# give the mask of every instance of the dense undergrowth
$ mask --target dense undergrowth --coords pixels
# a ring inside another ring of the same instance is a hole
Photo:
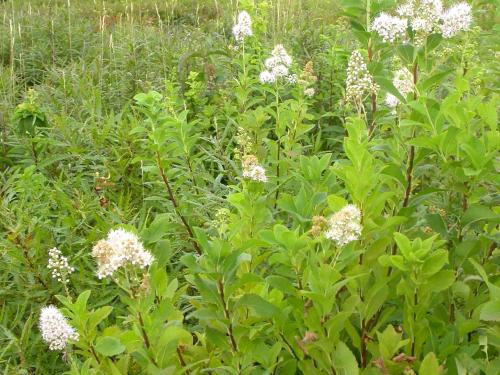
[[[215,1],[100,1],[8,0],[0,3],[0,368],[4,374],[402,374],[500,374],[499,184],[498,83],[498,12],[493,1],[472,1],[472,24],[450,11],[457,2],[445,0],[436,20],[429,9],[440,1],[412,1],[418,12],[391,19],[402,2],[333,0]]]

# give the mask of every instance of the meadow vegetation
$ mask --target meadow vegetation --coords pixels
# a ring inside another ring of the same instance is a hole
[[[3,374],[173,374],[500,375],[500,256],[499,134],[498,130],[500,11],[494,0],[198,0],[0,0],[0,368]]]

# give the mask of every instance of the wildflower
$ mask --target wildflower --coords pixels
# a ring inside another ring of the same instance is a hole
[[[258,164],[258,159],[253,155],[246,155],[243,159],[242,163],[243,169],[243,177],[254,181],[261,182],[267,182],[267,177],[265,174],[265,170],[262,166]]]
[[[308,88],[304,90],[304,94],[309,97],[313,97],[315,94],[315,89],[311,87],[309,88]]]
[[[239,13],[237,19],[237,23],[233,26],[232,31],[235,38],[237,42],[241,42],[245,40],[243,39],[248,36],[252,36],[251,24],[251,20],[250,16],[245,10]]]
[[[453,6],[444,13],[442,17],[443,21],[441,27],[441,31],[444,38],[451,38],[459,32],[469,30],[470,26],[472,22],[471,7],[465,2],[461,2]]]
[[[411,27],[414,31],[422,36],[429,34],[437,28],[443,11],[443,6],[441,0],[410,0],[396,8],[399,16],[408,18]]]
[[[259,79],[262,84],[273,83],[276,81],[276,77],[272,72],[265,70],[266,71],[262,71],[259,76]]]
[[[234,149],[235,157],[236,159],[240,159],[241,155],[245,155],[250,154],[253,147],[252,137],[250,135],[243,127],[238,127],[236,136],[234,136],[234,140],[239,147]]]
[[[297,75],[295,74],[291,74],[286,77],[286,78],[289,84],[295,84],[297,81]]]
[[[92,248],[92,255],[96,260],[98,267],[97,275],[100,279],[111,275],[121,267],[128,264],[140,268],[145,268],[151,264],[154,259],[153,255],[145,249],[135,234],[126,231],[121,228],[116,230],[111,230],[105,240],[101,240]]]
[[[369,72],[362,56],[359,51],[355,50],[352,53],[348,63],[346,85],[346,100],[357,103],[361,102],[365,94],[376,93],[378,90],[378,85],[374,82],[373,78]]]
[[[322,216],[313,216],[312,219],[312,224],[313,224],[309,232],[309,234],[313,237],[317,237],[322,233],[325,228],[327,224],[327,220]]]
[[[411,72],[406,68],[402,68],[394,73],[394,77],[392,82],[395,88],[400,92],[402,96],[406,96],[413,91],[413,77]],[[399,104],[399,99],[391,94],[387,94],[385,102],[389,107],[394,108]]]
[[[361,217],[361,213],[357,207],[349,204],[336,213],[329,219],[327,232],[325,232],[325,236],[336,243],[336,245],[341,247],[355,240],[360,236],[362,228],[360,223]]]
[[[259,78],[261,83],[273,83],[277,80],[281,78],[287,79],[289,83],[296,83],[296,76],[289,74],[289,68],[292,63],[292,58],[288,54],[285,49],[281,44],[277,44],[274,48],[271,54],[271,57],[267,58],[264,63],[266,70],[261,72]]]
[[[49,346],[49,350],[62,350],[66,348],[69,340],[78,341],[79,335],[74,328],[69,325],[66,319],[58,309],[55,306],[51,305],[41,309],[39,324],[39,328],[42,334],[42,338]]]
[[[408,23],[407,19],[389,15],[383,11],[377,18],[375,18],[372,24],[372,29],[378,33],[386,43],[391,43],[399,39],[404,39],[406,35],[407,23]]]
[[[400,101],[399,100],[397,97],[390,93],[387,93],[385,100],[386,105],[391,108],[396,108]],[[396,113],[395,109],[393,112]]]
[[[60,250],[54,247],[48,251],[49,258],[47,267],[51,272],[52,278],[57,279],[57,281],[61,282],[65,284],[69,281],[66,278],[66,276],[74,272],[74,267],[69,266],[67,258],[63,256]]]

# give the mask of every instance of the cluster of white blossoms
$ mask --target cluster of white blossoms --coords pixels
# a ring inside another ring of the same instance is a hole
[[[308,97],[313,97],[315,94],[315,89],[313,87],[309,87],[304,90],[304,95],[306,95]]]
[[[472,22],[471,7],[466,3],[462,2],[457,4],[445,11],[441,0],[408,0],[396,9],[397,16],[393,16],[384,12],[374,19],[372,25],[372,29],[378,33],[385,42],[392,43],[398,40],[406,41],[406,30],[408,26],[415,32],[416,43],[420,43],[425,37],[431,33],[442,33],[443,37],[449,38],[455,35],[459,32],[468,30]]]
[[[110,276],[121,267],[129,264],[135,267],[144,268],[148,266],[154,261],[154,257],[149,251],[145,250],[142,244],[136,235],[121,229],[109,231],[107,238],[99,241],[92,249],[92,255],[96,260],[98,266],[97,275],[100,279]]]
[[[445,12],[442,18],[443,22],[441,26],[441,31],[444,38],[451,38],[459,32],[469,30],[470,26],[472,22],[471,7],[466,3],[462,2],[453,6]]]
[[[411,72],[406,68],[401,68],[394,73],[394,77],[392,82],[395,88],[400,92],[402,96],[406,97],[410,93],[412,92],[414,88],[413,81],[413,77]],[[394,108],[400,103],[399,99],[395,96],[389,93],[388,93],[385,100],[387,106]]]
[[[292,58],[288,54],[283,45],[279,44],[274,47],[270,57],[266,59],[264,64],[266,69],[260,73],[259,79],[261,83],[265,84],[269,83],[273,83],[282,78],[286,79],[290,83],[294,83],[297,81],[297,77],[294,75],[289,73],[289,69],[292,63]]]
[[[49,256],[47,268],[52,271],[51,272],[52,277],[58,281],[63,283],[67,283],[68,281],[65,277],[72,273],[73,273],[75,269],[69,265],[67,258],[63,256],[60,250],[55,247],[48,251],[48,256]]]
[[[265,173],[265,169],[260,165],[259,165],[257,157],[253,155],[245,155],[242,160],[243,174],[242,174],[244,178],[259,182],[267,182],[267,177]]]
[[[399,38],[404,40],[406,38],[407,20],[398,17],[392,16],[384,12],[383,12],[376,18],[375,18],[372,24],[372,29],[379,34],[386,43],[391,43],[395,41]]]
[[[337,246],[342,247],[353,241],[357,240],[361,234],[362,228],[360,221],[361,219],[361,214],[359,210],[356,206],[349,204],[333,215],[328,221],[328,228],[325,234],[326,237],[336,243]]]
[[[232,31],[234,37],[238,43],[242,42],[248,36],[252,36],[251,21],[250,15],[245,11],[239,13],[237,19],[237,23],[233,26]]]
[[[365,62],[360,52],[356,50],[352,52],[349,60],[347,69],[346,88],[346,100],[356,103],[361,102],[365,94],[377,93],[378,87],[368,70]]]
[[[50,305],[41,309],[39,324],[39,328],[42,334],[42,338],[49,346],[49,350],[65,350],[69,340],[78,341],[79,335],[74,328],[70,326],[63,314],[54,306]]]

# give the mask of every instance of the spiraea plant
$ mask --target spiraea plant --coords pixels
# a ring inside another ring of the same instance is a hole
[[[7,73],[0,69],[0,87],[8,88],[9,101],[0,96],[0,111],[8,109],[6,118],[0,116],[0,206],[1,255],[0,368],[7,374],[175,374],[496,375],[500,373],[499,180],[498,86],[493,11],[487,1],[470,3],[438,0],[377,1],[338,0],[325,10],[323,1],[307,0],[296,2],[233,1],[160,3],[148,1],[109,5],[58,3],[52,9],[0,4],[8,25],[0,24],[10,48],[0,51]],[[52,52],[48,57],[29,40],[39,28]],[[37,67],[36,54],[52,61],[50,68]],[[56,17],[46,27],[37,22],[47,16]],[[31,30],[16,22],[19,18],[31,23]],[[89,23],[98,12],[98,28]],[[88,48],[89,57],[79,52],[78,46]]]

